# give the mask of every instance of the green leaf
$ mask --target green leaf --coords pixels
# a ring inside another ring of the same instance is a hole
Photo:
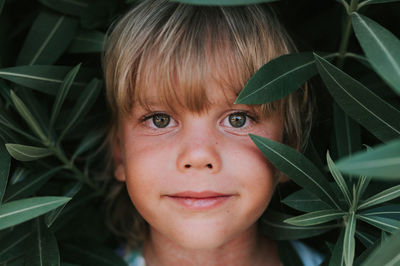
[[[301,189],[301,190],[295,192],[291,194],[281,201],[284,203],[294,209],[304,212],[309,212],[321,210],[325,210],[330,208],[329,205],[324,202],[316,196],[315,195],[310,193],[306,190],[305,189]]]
[[[67,257],[69,262],[77,263],[80,265],[85,265],[108,266],[125,266],[127,265],[123,259],[119,256],[112,250],[104,247],[100,247],[88,244],[84,246],[78,246],[70,244],[63,244],[61,250],[63,253],[63,257]]]
[[[89,11],[88,9],[90,0],[39,0],[39,2],[48,7],[56,11],[60,12],[64,14],[75,16],[80,16]]]
[[[370,235],[364,232],[356,231],[356,235],[358,239],[362,242],[365,247],[368,248],[372,246],[373,246],[377,239],[377,238]]]
[[[24,199],[3,204],[0,208],[0,230],[8,227],[13,226],[31,219],[41,215],[65,203],[70,200],[70,198],[62,197],[35,197],[33,198]]]
[[[0,69],[0,77],[26,87],[34,89],[47,94],[55,95],[58,93],[58,89],[63,82],[66,75],[72,68],[67,66],[18,66],[20,67],[15,67]],[[82,88],[86,86],[93,77],[95,73],[92,69],[82,69],[73,83],[73,95],[75,96],[80,95]]]
[[[55,63],[59,57],[63,54],[71,42],[76,32],[78,24],[77,20],[67,16],[50,13],[46,11],[42,11],[35,20],[27,36],[17,60],[17,65],[49,65]]]
[[[15,91],[11,91],[10,94],[12,100],[14,105],[18,112],[23,118],[36,135],[43,141],[47,141],[47,139],[46,135],[38,122],[24,103],[14,92]]]
[[[312,193],[331,206],[337,209],[340,209],[334,194],[330,187],[328,182],[323,174],[306,158],[303,155],[292,148],[281,143],[277,142],[255,135],[249,134],[250,137],[257,146],[273,165],[288,176],[293,181],[311,193]]]
[[[1,238],[0,245],[0,263],[5,263],[14,259],[24,254],[25,250],[25,242],[31,234],[29,230],[26,230],[28,226],[18,226],[5,236]],[[6,264],[7,266],[10,264]]]
[[[396,198],[400,196],[400,185],[397,185],[376,194],[365,200],[358,206],[358,210],[363,209],[379,204],[389,201]]]
[[[21,161],[31,161],[46,157],[52,154],[53,152],[47,148],[37,147],[18,144],[13,144],[8,143],[6,146],[7,150],[14,159]]]
[[[388,218],[381,217],[377,216],[367,215],[369,216],[363,215],[357,215],[357,218],[374,226],[389,233],[392,233],[399,229],[400,229],[400,221]]]
[[[104,132],[102,131],[91,131],[84,137],[78,146],[71,158],[71,161],[73,161],[77,158],[76,157],[92,148],[98,144],[100,140],[101,141],[102,141],[104,136]]]
[[[104,50],[105,42],[106,38],[104,33],[97,31],[82,31],[75,37],[68,50],[69,53],[98,53],[103,51]]]
[[[346,182],[336,166],[332,160],[328,151],[326,155],[327,159],[327,163],[330,171],[335,181],[342,192],[348,204],[348,206],[351,206],[351,195],[346,183]]]
[[[395,232],[393,236],[391,236],[388,240],[383,243],[376,249],[372,253],[365,261],[362,266],[374,266],[378,265],[387,266],[391,266],[399,265],[400,261],[399,249],[400,245],[400,230]]]
[[[336,144],[339,158],[352,154],[357,151],[361,149],[361,137],[360,126],[352,119],[334,102],[334,125],[336,140]]]
[[[10,181],[10,185],[13,185],[19,182],[21,182],[30,174],[31,170],[32,169],[21,167],[20,166],[15,169],[14,170],[11,177]]]
[[[172,2],[178,2],[187,4],[200,5],[204,5],[217,6],[215,5],[222,6],[226,6],[243,5],[247,5],[261,3],[265,3],[279,1],[277,0],[172,0]]]
[[[0,15],[2,13],[4,6],[6,0],[0,0]]]
[[[1,206],[6,188],[7,185],[10,168],[11,159],[9,154],[6,149],[4,144],[0,138],[0,206]]]
[[[353,264],[355,249],[355,238],[354,238],[356,226],[356,216],[354,212],[350,212],[346,226],[344,237],[343,246],[343,256],[345,264],[346,265],[351,265]]]
[[[0,125],[1,125],[0,129],[7,128],[8,128],[26,138],[33,141],[37,141],[39,140],[35,137],[27,133],[19,127],[19,125],[5,115],[1,113],[1,109],[0,112]]]
[[[382,206],[365,210],[360,213],[361,214],[365,216],[371,215],[374,216],[378,216],[391,219],[400,220],[400,205],[398,204],[388,204],[383,206]]]
[[[95,101],[101,89],[101,83],[98,79],[93,79],[89,84],[82,92],[71,112],[70,116],[65,124],[64,130],[62,132],[59,137],[59,142],[63,138],[65,134],[67,134],[69,130],[75,126],[79,119],[83,117],[89,110]]]
[[[285,220],[284,222],[294,225],[303,226],[315,225],[327,222],[338,219],[344,216],[345,212],[337,210],[331,210],[333,209],[329,210],[324,210],[308,213],[290,218]]]
[[[400,0],[366,0],[362,2],[358,5],[358,9],[362,8],[361,7],[373,4],[381,4],[386,3],[397,2]]]
[[[377,73],[400,95],[400,40],[389,31],[374,21],[364,16],[354,13],[352,16],[353,27],[357,38],[371,64]]]
[[[48,227],[51,227],[52,225],[61,213],[66,205],[68,203],[65,203],[65,204],[49,212],[45,215],[45,222]],[[67,191],[68,192],[64,194],[64,196],[72,198],[82,189],[83,185],[83,183],[81,182],[77,182],[76,184],[72,186],[72,188]]]
[[[30,238],[29,244],[29,248],[26,255],[26,261],[29,261],[29,265],[36,266],[55,266],[60,265],[60,257],[58,248],[57,241],[52,232],[47,227],[44,223],[43,220],[38,217],[33,221],[32,226],[32,234]]]
[[[308,79],[317,74],[317,70],[314,63],[314,59],[311,52],[304,52],[304,53],[284,55],[270,61],[263,66],[250,78],[234,103],[239,104],[261,104],[271,102],[277,100],[286,96],[303,85]]]
[[[61,85],[56,97],[52,110],[51,115],[50,123],[51,127],[53,126],[58,116],[61,109],[61,107],[65,100],[76,77],[79,71],[81,65],[79,64],[71,70],[66,76],[62,84]]]
[[[52,169],[40,174],[29,177],[22,181],[8,187],[4,198],[5,202],[7,202],[23,198],[30,196],[40,189],[47,181],[53,177],[55,173],[59,171],[62,167],[56,167]]]
[[[387,141],[396,138],[400,136],[400,124],[397,122],[400,121],[400,112],[369,90],[363,85],[321,57],[315,54],[316,63],[322,78],[329,91],[340,106],[348,115],[367,129],[378,138],[383,141]]]
[[[357,196],[356,194],[356,198],[359,202],[361,200],[363,195],[371,180],[372,179],[364,176],[363,176],[361,177],[360,177],[357,183],[356,190]]]
[[[331,257],[329,261],[329,266],[342,266],[343,264],[343,251],[344,235],[345,231],[343,230],[341,230],[341,232],[337,240],[333,250],[332,253]]]
[[[322,234],[339,226],[335,224],[318,225],[308,226],[297,226],[288,224],[283,221],[287,219],[291,217],[291,216],[284,214],[278,212],[271,209],[267,209],[267,210],[263,215],[260,220],[260,230],[265,234],[275,240],[289,240],[307,238],[318,235]]]
[[[381,177],[385,179],[394,179],[398,180],[400,171],[400,139],[396,139],[386,144],[380,145],[371,150],[357,153],[350,157],[342,159],[337,162],[337,167],[343,172],[357,175],[361,175],[375,177]]]

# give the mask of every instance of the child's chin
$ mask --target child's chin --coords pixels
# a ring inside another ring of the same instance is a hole
[[[217,232],[210,230],[192,230],[188,232],[181,232],[172,236],[174,242],[186,249],[194,249],[198,250],[219,248],[228,242],[232,237],[226,232]]]

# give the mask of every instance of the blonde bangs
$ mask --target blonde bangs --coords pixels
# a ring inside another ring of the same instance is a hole
[[[158,102],[172,110],[178,105],[191,111],[200,113],[207,109],[212,102],[207,94],[211,81],[226,93],[233,93],[237,95],[257,69],[270,60],[280,55],[288,53],[290,42],[282,32],[278,23],[271,19],[267,20],[263,9],[252,6],[241,7],[241,9],[249,9],[244,12],[238,8],[228,7],[221,8],[199,7],[166,2],[161,6],[153,7],[164,13],[170,13],[167,20],[149,19],[143,23],[144,18],[130,16],[130,24],[134,20],[143,27],[135,28],[124,25],[124,19],[117,27],[110,39],[109,51],[119,56],[114,67],[106,69],[115,81],[107,87],[111,106],[117,117],[129,115],[133,104],[140,104],[148,109],[149,95],[156,88]],[[271,104],[266,104],[254,107],[266,113],[282,109],[276,107],[282,104],[281,100]],[[124,42],[126,47],[120,46],[117,42]],[[120,40],[115,40],[113,36],[116,33]],[[136,47],[130,47],[126,44],[134,43]],[[106,59],[113,56],[106,54]],[[158,16],[166,18],[165,14]],[[118,30],[119,26],[125,30]]]

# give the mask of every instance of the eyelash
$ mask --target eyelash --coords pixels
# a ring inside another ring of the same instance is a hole
[[[254,114],[250,114],[250,112],[248,111],[234,111],[225,115],[221,122],[221,123],[227,119],[232,115],[243,115],[251,120],[251,123],[257,123],[258,119],[256,115]],[[140,119],[141,123],[145,123],[148,120],[152,119],[157,115],[166,115],[170,117],[171,121],[175,121],[174,120],[171,115],[168,114],[164,112],[155,112],[145,115]],[[151,129],[155,131],[163,130],[168,128],[168,126],[164,128],[160,128],[153,125],[155,127],[148,127]],[[234,129],[235,130],[241,130],[248,129],[249,126],[245,127],[236,128],[232,126],[230,128]]]

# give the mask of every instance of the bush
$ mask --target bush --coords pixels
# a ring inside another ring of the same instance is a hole
[[[317,104],[320,111],[312,132],[312,138],[304,155],[284,145],[254,135],[250,136],[267,158],[296,184],[281,188],[282,202],[278,197],[262,218],[262,229],[276,240],[307,238],[310,245],[321,244],[316,247],[326,254],[325,265],[377,265],[377,261],[384,265],[395,265],[400,244],[400,207],[398,203],[400,170],[400,47],[398,21],[400,6],[395,0],[333,1],[280,1],[272,3],[298,43],[301,52],[280,57],[268,63],[255,74],[239,95],[237,103],[254,104],[276,100],[289,94],[308,81],[312,84],[317,95]],[[105,32],[109,25],[135,1],[82,0],[78,1],[46,0],[0,0],[0,264],[19,265],[27,261],[34,266],[39,260],[45,264],[76,263],[87,265],[126,265],[114,252],[118,242],[106,229],[102,200],[107,184],[98,181],[108,163],[104,142],[106,128],[100,53],[104,46]],[[220,0],[206,1],[186,0],[179,2],[210,4],[235,4],[273,1],[241,0]],[[283,258],[291,258],[290,253],[282,256],[286,265],[292,265]],[[291,250],[281,249],[285,254]]]

